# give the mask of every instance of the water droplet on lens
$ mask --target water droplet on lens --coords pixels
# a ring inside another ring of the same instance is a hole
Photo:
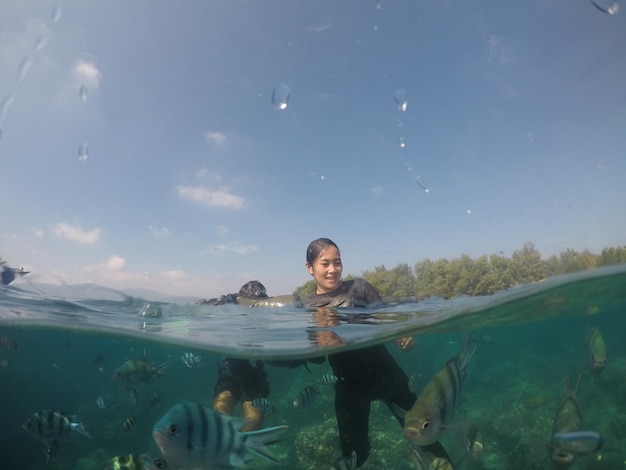
[[[10,93],[6,95],[0,104],[0,125],[4,125],[4,121],[6,117],[9,108],[15,100],[15,96],[14,93],[10,92]]]
[[[403,89],[398,89],[394,94],[394,99],[395,99],[398,110],[403,111],[403,112],[407,110],[408,103],[408,99],[407,92]]]
[[[406,147],[406,139],[404,137],[400,137],[398,140],[398,146],[403,149],[404,148]]]
[[[423,189],[425,193],[430,193],[431,190],[429,185],[425,182],[421,176],[417,176],[415,179],[419,187]]]
[[[87,87],[83,85],[83,86],[80,87],[79,92],[79,96],[81,100],[81,101],[85,102],[86,101],[88,96],[88,92]]]
[[[272,101],[274,108],[278,110],[282,110],[286,109],[288,105],[288,101],[290,97],[291,90],[289,86],[282,82],[277,84],[272,93]]]
[[[78,160],[81,161],[86,161],[89,157],[89,149],[87,144],[86,143],[82,143],[79,147],[78,152]]]
[[[32,65],[32,58],[28,56],[22,59],[19,65],[18,72],[18,78],[19,82],[23,82],[31,65]]]
[[[59,21],[61,19],[62,15],[62,8],[59,6],[57,6],[53,8],[51,15],[52,22],[55,23]]]
[[[36,44],[35,48],[35,52],[37,52],[41,50],[46,46],[48,39],[46,35],[38,35]]]

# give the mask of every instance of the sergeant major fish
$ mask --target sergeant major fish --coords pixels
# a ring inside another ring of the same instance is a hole
[[[451,422],[460,399],[461,388],[466,375],[466,367],[476,349],[476,344],[472,337],[464,337],[462,349],[458,356],[449,360],[425,387],[417,398],[412,408],[405,415],[404,434],[414,445],[425,446],[431,444],[437,440],[441,431]]]
[[[307,406],[312,403],[315,397],[319,391],[319,387],[316,385],[312,385],[306,387],[298,393],[292,405],[297,408]]]
[[[146,382],[165,375],[163,371],[169,364],[169,360],[157,366],[155,366],[145,359],[141,358],[142,359],[134,359],[125,361],[122,365],[115,370],[113,374],[113,379],[126,381],[132,384]]]
[[[592,373],[596,375],[600,373],[605,367],[607,359],[606,347],[601,332],[595,327],[587,327],[586,338],[585,343],[589,359],[589,363]]]
[[[117,456],[109,460],[105,465],[102,470],[165,470],[169,468],[167,461],[159,455],[160,456],[155,456],[148,454],[127,454]]]
[[[35,437],[44,440],[52,439],[65,436],[69,434],[73,431],[77,431],[90,439],[94,438],[87,431],[81,422],[76,421],[76,417],[69,418],[61,412],[49,409],[36,412],[22,424],[22,428]]]
[[[171,466],[186,468],[221,466],[243,467],[249,460],[246,455],[249,452],[275,464],[279,463],[270,452],[266,445],[277,441],[279,436],[289,428],[285,425],[276,426],[254,431],[243,432],[242,428],[247,424],[245,419],[225,416],[204,405],[196,403],[180,403],[171,408],[154,426],[152,435],[163,456]]]

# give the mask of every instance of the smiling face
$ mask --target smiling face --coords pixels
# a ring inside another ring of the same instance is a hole
[[[306,265],[308,271],[314,278],[317,284],[316,294],[322,294],[329,293],[337,289],[341,283],[342,263],[339,251],[335,246],[328,246],[322,250],[312,264],[307,262]]]

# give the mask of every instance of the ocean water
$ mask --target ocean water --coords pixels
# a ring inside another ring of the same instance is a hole
[[[188,400],[211,404],[217,375],[216,364],[224,355],[258,359],[289,359],[323,356],[335,351],[383,342],[409,376],[415,377],[418,392],[450,358],[458,354],[462,332],[472,331],[479,345],[470,363],[457,418],[440,439],[459,469],[553,469],[546,451],[555,412],[568,377],[574,381],[580,375],[579,399],[585,428],[600,432],[606,441],[599,452],[578,459],[572,469],[622,469],[626,460],[626,350],[624,313],[626,309],[626,265],[549,279],[484,298],[435,299],[368,310],[344,310],[329,316],[303,308],[289,307],[253,309],[235,306],[197,306],[192,303],[168,303],[128,297],[116,292],[69,287],[54,296],[25,282],[0,289],[0,337],[15,341],[16,349],[0,348],[1,469],[101,469],[114,455],[152,453],[157,449],[150,434],[153,424],[174,404]],[[314,401],[304,408],[293,408],[292,401],[303,388],[332,370],[327,362],[291,369],[266,365],[275,411],[266,415],[265,424],[289,424],[284,440],[272,445],[272,452],[287,469],[327,469],[339,455],[332,387],[323,387]],[[374,404],[370,421],[371,454],[363,469],[413,469],[409,443],[384,405]],[[53,409],[77,416],[93,436],[91,440],[76,432],[58,440],[60,451],[57,461],[46,461],[45,444],[27,434],[21,426],[36,410]],[[136,386],[137,402],[131,398],[128,388],[112,379],[113,371],[127,359],[146,358],[156,365],[170,361],[162,378]],[[593,325],[603,334],[609,356],[606,368],[598,375],[591,374],[585,346],[585,331]],[[470,459],[463,447],[463,432],[469,424],[476,426],[484,449],[479,459]],[[409,352],[401,351],[389,340],[399,336],[413,336],[416,345]],[[202,357],[202,364],[188,368],[180,358],[187,351]],[[121,424],[131,415],[137,422],[128,433]],[[255,460],[249,468],[269,469],[275,466]],[[98,396],[109,406],[105,410],[96,404]],[[151,403],[151,396],[158,396],[158,403]]]

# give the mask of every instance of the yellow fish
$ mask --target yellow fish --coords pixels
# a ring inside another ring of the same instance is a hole
[[[166,368],[170,361],[169,360],[157,366],[155,366],[145,359],[135,359],[125,361],[122,365],[115,370],[113,374],[113,379],[118,380],[124,380],[130,383],[135,383],[146,382],[153,379],[158,378],[166,374],[162,371]]]
[[[601,333],[596,327],[587,327],[586,342],[585,342],[590,363],[590,367],[593,374],[599,374],[605,367],[607,359],[607,356],[605,343]]]
[[[463,346],[459,355],[449,360],[445,365],[426,386],[416,400],[412,408],[404,416],[404,436],[414,444],[424,446],[434,443],[438,438],[441,431],[451,422],[460,399],[460,391],[466,375],[466,367],[476,349],[476,343],[470,336],[463,339]]]

